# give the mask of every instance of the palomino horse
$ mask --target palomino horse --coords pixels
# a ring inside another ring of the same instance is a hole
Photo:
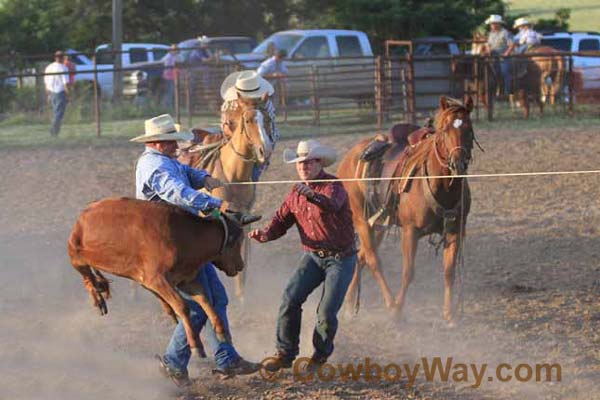
[[[268,160],[273,148],[271,125],[268,113],[259,107],[260,99],[237,99],[238,107],[228,117],[232,133],[231,138],[222,137],[218,142],[210,144],[208,139],[210,150],[196,151],[208,145],[193,145],[185,149],[181,149],[179,161],[193,167],[207,170],[211,175],[225,182],[252,182],[253,167],[262,165]],[[252,209],[255,199],[255,185],[226,185],[211,192],[214,196],[225,200],[231,203],[235,210],[247,213]],[[243,301],[243,293],[246,274],[242,272],[235,277],[236,297]]]
[[[440,176],[461,175],[466,173],[475,139],[470,117],[473,106],[472,98],[468,96],[464,104],[441,97],[440,106],[435,118],[435,133],[425,138],[412,149],[412,153],[403,165],[411,166],[413,176],[425,178],[412,180],[405,186],[397,180],[392,188],[399,198],[394,209],[389,211],[397,225],[401,226],[403,263],[402,284],[394,300],[380,268],[380,261],[376,252],[383,236],[381,231],[375,231],[370,225],[364,211],[367,188],[365,181],[347,181],[344,185],[349,195],[354,223],[360,239],[360,249],[353,279],[349,288],[347,298],[347,311],[352,306],[353,300],[357,300],[357,289],[362,269],[365,264],[369,267],[381,289],[386,306],[391,309],[402,310],[409,285],[413,278],[415,256],[418,240],[423,237],[434,233],[441,234],[444,243],[443,258],[445,285],[443,315],[446,321],[451,322],[453,317],[452,297],[457,257],[465,232],[466,221],[470,206],[470,193],[466,178],[444,178]],[[371,139],[365,139],[353,147],[341,161],[338,171],[339,178],[356,178],[360,155]],[[393,176],[405,176],[407,172],[396,170]]]

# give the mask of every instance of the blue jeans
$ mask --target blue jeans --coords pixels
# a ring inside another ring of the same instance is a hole
[[[338,327],[337,314],[343,303],[347,290],[352,278],[356,261],[356,254],[346,257],[338,261],[334,257],[320,258],[312,253],[305,253],[301,260],[299,267],[288,283],[283,295],[282,303],[280,307],[277,325],[277,350],[291,360],[299,354],[299,340],[301,321],[302,306],[311,292],[324,282],[323,289],[317,311],[317,320],[313,335],[313,344],[316,356],[326,358],[331,355],[334,349],[333,341]]]
[[[229,337],[230,335],[226,309],[228,304],[226,291],[219,278],[213,264],[210,263],[201,268],[195,280],[201,284],[210,303],[223,323]],[[183,372],[187,370],[187,366],[190,359],[191,353],[183,325],[180,319],[173,333],[164,356],[164,361],[169,367]],[[225,369],[240,358],[232,344],[219,342],[213,327],[209,321],[205,339],[219,369]],[[207,316],[200,306],[185,293],[179,292],[187,301],[190,311],[190,317],[195,331],[199,333],[207,323]]]
[[[58,135],[65,112],[68,101],[67,97],[66,92],[63,91],[58,93],[50,92],[50,100],[53,111],[53,117],[50,132],[53,135]]]
[[[506,95],[511,94],[512,92],[512,70],[511,59],[502,59],[500,62],[500,69],[504,84],[504,91]]]

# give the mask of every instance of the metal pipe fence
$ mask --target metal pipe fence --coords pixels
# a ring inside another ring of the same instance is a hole
[[[465,55],[443,56],[418,56],[409,53],[405,56],[391,57],[292,60],[288,62],[289,75],[270,79],[276,89],[274,99],[284,134],[286,127],[302,126],[350,132],[367,127],[380,130],[400,121],[415,123],[418,119],[427,117],[436,109],[441,95],[460,98],[468,94],[475,98],[474,118],[499,119],[522,118],[515,109],[516,105],[509,106],[499,80],[498,63],[506,59],[515,65],[522,63],[531,67],[533,59],[560,58],[564,67],[564,80],[556,94],[557,105],[551,108],[558,114],[597,114],[600,101],[600,66],[581,66],[574,62],[577,58],[600,59],[600,53],[529,54],[501,57]],[[113,68],[99,68],[94,61],[92,67],[75,71],[66,122],[94,123],[97,137],[102,134],[103,124],[108,121],[148,118],[163,112],[171,112],[180,124],[183,119],[190,128],[199,117],[218,125],[221,103],[220,86],[227,75],[242,68],[237,62],[215,62],[199,64],[176,64],[171,82],[164,73],[167,69],[162,63],[120,68],[123,73],[123,92],[119,101],[114,103],[111,93]],[[24,114],[33,121],[48,121],[50,116],[44,85],[45,65],[40,65],[29,72],[1,75],[0,119],[7,119],[12,114]],[[514,77],[514,88],[519,89],[518,85],[533,86],[538,76],[528,78]],[[529,97],[539,97],[539,93],[529,91]]]

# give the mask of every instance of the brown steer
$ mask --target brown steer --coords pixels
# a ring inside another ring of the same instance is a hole
[[[107,272],[136,281],[156,295],[169,315],[177,322],[177,316],[181,319],[193,354],[203,357],[204,352],[197,332],[193,331],[186,303],[175,288],[190,295],[205,311],[220,340],[227,341],[228,337],[225,328],[204,294],[201,285],[194,281],[200,267],[210,261],[229,276],[234,276],[245,267],[241,255],[241,244],[242,230],[239,224],[229,219],[202,219],[176,206],[164,203],[143,201],[125,198],[110,198],[93,203],[81,213],[72,230],[68,243],[68,251],[72,265],[83,277],[84,284],[101,315],[107,314],[107,307],[102,292],[110,297],[109,282],[99,271]]]

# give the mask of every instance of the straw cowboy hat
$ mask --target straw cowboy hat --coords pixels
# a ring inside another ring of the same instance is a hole
[[[493,14],[492,14],[485,20],[485,24],[488,25],[493,24],[491,23],[505,24],[505,22],[502,17],[501,15]]]
[[[285,149],[283,154],[284,162],[289,164],[314,159],[320,159],[323,167],[331,166],[337,160],[337,154],[336,150],[330,147],[322,145],[317,141],[310,139],[312,140],[300,141],[298,144],[296,151],[289,149]]]
[[[517,28],[524,25],[531,25],[531,24],[526,18],[520,17],[522,18],[518,18],[514,23],[513,28]]]
[[[266,92],[270,97],[274,92],[274,88],[267,80],[263,78],[255,71],[248,70],[235,72],[226,77],[222,84],[220,89],[221,97],[226,101],[234,100],[238,98],[238,92],[242,97],[251,98],[261,98]]]
[[[181,127],[175,123],[174,119],[168,114],[164,114],[145,121],[145,133],[130,140],[132,142],[136,142],[141,143],[157,141],[189,141],[195,137],[191,132],[185,131],[181,131]]]

